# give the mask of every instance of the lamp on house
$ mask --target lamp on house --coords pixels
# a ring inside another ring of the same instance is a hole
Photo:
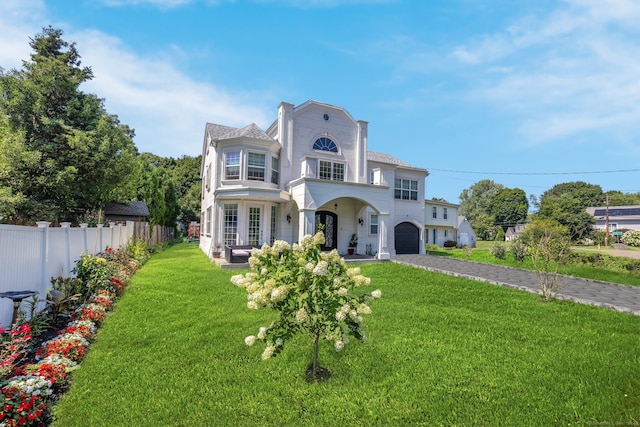
[[[363,218],[359,217],[361,218],[358,218],[358,223],[361,225],[359,226],[363,226]]]
[[[291,223],[291,215],[289,214],[287,214],[286,217],[287,222],[290,223]]]

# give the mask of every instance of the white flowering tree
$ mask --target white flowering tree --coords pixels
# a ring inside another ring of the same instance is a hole
[[[359,268],[348,268],[336,250],[327,253],[320,250],[320,245],[324,243],[324,233],[318,232],[314,236],[306,235],[299,244],[290,245],[283,241],[275,241],[272,246],[264,244],[261,249],[253,249],[249,262],[252,272],[231,277],[232,283],[246,290],[248,294],[248,309],[272,308],[280,314],[270,326],[260,328],[257,336],[252,335],[245,338],[245,343],[250,346],[259,341],[266,343],[262,357],[263,361],[275,356],[282,351],[287,340],[297,333],[304,332],[309,334],[313,342],[313,360],[307,371],[307,379],[316,381],[328,378],[330,372],[318,365],[318,347],[321,338],[332,341],[336,351],[341,351],[349,341],[349,337],[365,341],[366,337],[362,324],[364,315],[371,313],[370,304],[382,294],[379,289],[356,297],[351,293],[355,288],[370,284],[370,279],[362,275]]]

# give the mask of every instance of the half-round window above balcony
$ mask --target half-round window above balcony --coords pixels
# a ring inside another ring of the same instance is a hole
[[[334,141],[333,141],[329,138],[326,137],[322,137],[317,139],[314,143],[313,148],[314,150],[325,151],[334,153],[338,153],[338,148]]]

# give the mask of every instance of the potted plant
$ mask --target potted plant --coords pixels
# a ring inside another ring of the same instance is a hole
[[[219,242],[218,241],[215,245],[215,249],[212,254],[214,258],[219,258],[221,255],[221,248],[222,244]]]
[[[357,247],[358,239],[357,235],[356,233],[352,234],[352,235],[348,245],[348,253],[349,255],[353,255],[355,252],[355,248]]]

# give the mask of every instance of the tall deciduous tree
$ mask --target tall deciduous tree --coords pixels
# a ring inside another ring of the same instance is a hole
[[[80,91],[80,85],[93,77],[91,67],[83,67],[75,44],[62,40],[62,31],[48,27],[31,40],[32,53],[29,61],[23,61],[22,70],[0,71],[0,113],[5,120],[0,121],[0,152],[4,153],[0,159],[0,194],[11,203],[4,207],[6,216],[15,221],[40,219],[55,220],[71,219],[87,209],[97,209],[111,198],[113,191],[126,180],[136,155],[133,130],[119,122],[117,116],[107,114],[102,101],[94,95]]]
[[[478,235],[483,235],[483,231],[484,226],[487,221],[487,215],[491,216],[492,222],[495,222],[491,209],[491,203],[493,198],[504,186],[488,179],[477,182],[467,189],[464,189],[460,195],[460,214],[466,217]]]
[[[621,206],[640,205],[640,192],[636,193],[623,193],[620,191],[613,190],[606,193],[609,198],[609,206]]]
[[[522,190],[517,188],[503,188],[491,199],[490,212],[494,216],[496,225],[500,226],[505,231],[510,226],[521,223],[524,223],[527,217],[529,205],[526,193]]]
[[[536,215],[536,219],[550,219],[558,222],[569,230],[569,234],[572,240],[578,240],[585,237],[590,233],[592,225],[594,221],[593,217],[586,212],[586,208],[590,206],[602,206],[605,201],[605,196],[600,186],[579,181],[574,182],[558,184],[541,195],[539,203],[539,210]]]

